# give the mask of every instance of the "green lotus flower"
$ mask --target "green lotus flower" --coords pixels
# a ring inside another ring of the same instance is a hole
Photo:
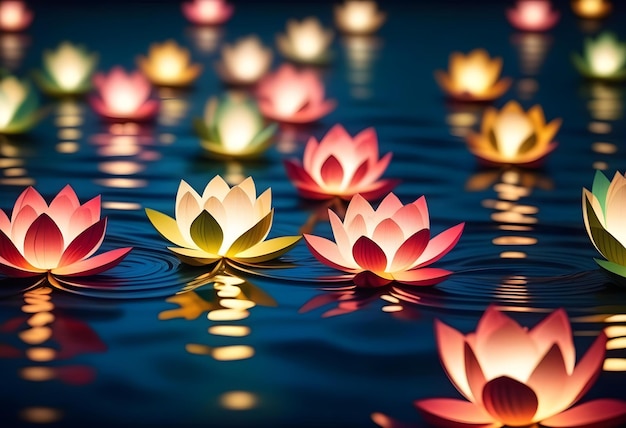
[[[253,158],[258,156],[270,146],[273,136],[277,129],[276,123],[265,126],[263,118],[254,102],[247,98],[232,95],[228,95],[220,100],[214,97],[207,102],[205,110],[204,119],[196,118],[193,125],[201,139],[201,144],[210,156],[225,158]]]
[[[76,95],[85,93],[91,89],[91,79],[96,67],[98,60],[98,54],[88,52],[83,46],[75,45],[67,41],[61,43],[55,51],[50,50],[46,50],[43,55],[43,71],[37,70],[34,73],[34,77],[41,90],[47,94],[55,96]]]
[[[585,41],[583,56],[577,53],[573,54],[573,61],[575,66],[582,75],[588,78],[610,80],[621,80],[626,79],[626,43],[619,41],[614,33],[607,32],[602,32],[595,40],[589,37]]]
[[[0,133],[5,134],[18,134],[23,133],[29,130],[38,122],[43,113],[39,110],[39,100],[37,95],[31,84],[26,81],[21,81],[14,76],[10,75],[0,79]]]

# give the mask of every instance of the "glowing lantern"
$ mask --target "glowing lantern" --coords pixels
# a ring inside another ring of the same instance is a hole
[[[516,28],[523,31],[546,31],[552,28],[558,21],[561,14],[557,11],[553,10],[549,0],[518,0],[515,7],[507,10],[507,17],[510,23]]]
[[[0,1],[0,30],[5,31],[21,31],[27,28],[31,23],[33,19],[33,13],[29,10],[27,8],[24,2],[19,0],[6,0],[4,1]]]
[[[344,4],[335,6],[334,13],[336,25],[340,31],[349,34],[359,34],[357,35],[371,34],[378,30],[386,20],[386,14],[378,11],[376,2],[372,0],[346,0]]]
[[[257,36],[251,36],[239,40],[233,45],[224,45],[222,52],[222,59],[217,65],[217,71],[224,82],[236,85],[246,85],[256,83],[270,68],[273,56],[271,49],[264,46]]]
[[[502,67],[502,59],[498,57],[492,59],[484,49],[476,49],[465,55],[459,52],[451,53],[449,63],[449,73],[439,70],[435,72],[435,76],[442,89],[452,98],[464,101],[488,101],[498,98],[506,92],[512,83],[510,78],[499,79]]]
[[[621,80],[626,79],[626,43],[618,41],[617,37],[613,33],[607,32],[598,35],[596,39],[588,38],[585,41],[583,56],[577,53],[573,55],[574,64],[580,73],[587,78],[609,80]]]
[[[557,143],[552,141],[561,124],[561,119],[556,119],[547,124],[541,106],[537,105],[533,107],[526,113],[516,101],[510,101],[499,111],[491,107],[486,110],[483,117],[480,134],[471,132],[467,137],[469,150],[483,162],[488,165],[511,164],[531,167],[540,165],[544,158],[557,147]]]
[[[602,18],[608,15],[612,8],[612,4],[607,0],[572,0],[572,8],[575,14],[583,18],[594,19]]]
[[[194,24],[199,25],[220,25],[227,21],[233,14],[233,6],[222,0],[191,0],[182,4],[182,12],[187,19]]]
[[[89,53],[84,47],[75,45],[69,42],[62,42],[55,51],[48,50],[44,52],[43,61],[43,72],[38,71],[35,75],[35,79],[44,92],[51,95],[69,95],[85,93],[91,89],[91,79],[98,60],[98,55],[94,53]]]
[[[292,61],[311,64],[320,64],[328,62],[330,59],[329,46],[332,41],[334,36],[332,30],[323,28],[319,20],[314,17],[309,17],[300,22],[293,20],[287,21],[286,33],[277,35],[277,45],[279,50],[284,56]]]
[[[38,122],[41,117],[41,113],[39,110],[39,100],[33,87],[26,82],[22,82],[13,76],[6,76],[0,82],[0,134],[18,134],[23,133],[29,130]]]
[[[180,86],[188,86],[198,77],[202,70],[202,66],[198,64],[191,64],[189,50],[180,46],[173,40],[169,40],[161,44],[154,43],[150,47],[148,57],[140,56],[136,60],[139,68],[154,85],[179,87]]]

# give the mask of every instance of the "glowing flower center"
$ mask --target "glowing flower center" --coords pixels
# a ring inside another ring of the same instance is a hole
[[[525,1],[519,5],[520,9],[521,17],[523,21],[529,24],[539,24],[543,22],[550,14],[549,3],[542,1]]]
[[[84,79],[89,71],[89,64],[85,57],[75,50],[71,48],[63,48],[55,55],[49,57],[48,68],[53,77],[61,88],[69,90],[76,88]]]
[[[197,11],[199,16],[206,19],[208,18],[212,18],[220,14],[222,7],[221,0],[201,0],[198,4]]]
[[[503,157],[510,159],[515,159],[522,144],[533,133],[533,127],[531,122],[527,119],[525,115],[512,112],[504,112],[496,121],[493,130],[498,146],[498,148]]]
[[[264,62],[263,53],[253,46],[248,46],[233,53],[229,67],[233,73],[237,75],[237,77],[243,80],[252,80],[259,76],[263,72],[264,66]]]
[[[135,113],[144,101],[137,93],[131,82],[125,81],[124,82],[118,81],[106,88],[102,95],[111,111],[112,111],[118,114],[130,114]]]
[[[19,27],[24,19],[24,9],[22,4],[18,2],[9,1],[2,4],[0,4],[0,21],[3,27],[8,28],[14,28]]]
[[[6,77],[0,84],[0,128],[4,128],[10,123],[19,107],[25,100],[27,93],[26,88],[16,79],[12,77]]]
[[[184,71],[185,65],[183,61],[178,56],[173,53],[169,53],[167,54],[160,55],[155,58],[155,69],[161,78],[165,79],[172,78],[178,78]]]
[[[216,124],[224,146],[229,152],[236,153],[243,151],[247,147],[254,137],[259,132],[258,125],[258,117],[248,108],[240,105],[230,109],[220,118],[220,122]]]
[[[611,75],[620,69],[624,62],[624,53],[616,46],[612,43],[605,42],[597,44],[590,49],[589,50],[589,60],[592,70],[597,74],[603,76],[607,76]]]
[[[483,64],[475,62],[467,63],[459,71],[458,77],[457,77],[459,86],[462,90],[474,94],[479,94],[484,92],[489,88],[491,83],[488,78],[488,74]]]
[[[351,30],[363,30],[368,28],[371,24],[375,17],[375,11],[372,4],[360,2],[351,2],[347,4],[344,13],[345,23]]]
[[[298,31],[294,31],[291,35],[292,37],[292,44],[295,52],[300,56],[307,58],[314,58],[320,55],[325,50],[325,39],[323,33],[316,27],[309,26],[305,27],[301,27]]]
[[[284,82],[281,87],[276,88],[275,96],[273,100],[275,109],[279,115],[290,116],[300,110],[307,100],[307,92],[300,86],[298,82]]]
[[[603,11],[604,7],[604,0],[579,0],[578,5],[580,12],[585,15],[594,15]]]

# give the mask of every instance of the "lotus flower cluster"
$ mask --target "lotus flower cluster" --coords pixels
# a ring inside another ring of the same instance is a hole
[[[334,35],[332,30],[323,28],[319,20],[314,17],[309,17],[300,22],[292,19],[287,22],[286,33],[277,35],[277,45],[279,50],[286,58],[296,62],[311,64],[322,64],[328,62],[330,59],[329,47],[333,39]]]
[[[81,94],[90,90],[92,76],[98,61],[98,55],[95,53],[89,53],[84,47],[75,45],[69,42],[62,42],[55,51],[49,50],[45,51],[43,55],[43,71],[35,73],[36,81],[45,93],[58,96]]]
[[[336,106],[336,101],[325,99],[325,89],[323,84],[314,72],[310,70],[299,71],[289,64],[285,64],[275,72],[264,77],[258,84],[257,95],[260,110],[265,117],[281,122],[294,123],[309,123],[317,120],[331,112]]]
[[[103,242],[107,224],[107,218],[100,219],[100,196],[96,197],[81,205],[73,189],[68,184],[48,205],[40,194],[32,187],[27,188],[15,202],[10,220],[4,211],[0,210],[0,272],[13,277],[25,277],[41,275],[48,272],[54,276],[86,276],[101,273],[115,266],[127,255],[131,248],[120,248],[93,256]]]
[[[224,82],[235,85],[247,85],[256,83],[270,68],[273,56],[271,49],[264,46],[257,36],[251,36],[239,40],[233,45],[225,44],[222,50],[222,60],[218,62],[216,67],[218,73]]]
[[[421,197],[412,203],[405,205],[391,192],[384,199],[376,210],[360,195],[355,195],[350,202],[343,223],[333,211],[329,210],[329,218],[335,242],[322,237],[306,234],[304,238],[312,254],[322,263],[329,266],[354,275],[353,280],[357,286],[368,287],[384,286],[394,281],[410,285],[432,285],[441,281],[451,274],[449,270],[427,267],[447,254],[458,242],[464,227],[464,223],[454,226],[431,239],[429,216],[425,198]]]
[[[23,133],[31,129],[38,121],[41,115],[39,109],[39,100],[35,91],[28,82],[19,80],[13,76],[6,76],[0,82],[0,134],[18,134]]]
[[[564,309],[556,310],[533,328],[529,330],[491,306],[480,320],[475,332],[465,335],[437,320],[435,326],[438,352],[446,373],[456,388],[468,401],[449,398],[417,400],[415,404],[428,423],[443,427],[524,427],[537,426],[570,428],[581,427],[617,427],[626,421],[626,403],[613,399],[598,399],[573,407],[590,389],[602,369],[607,339],[606,333],[600,333],[584,356],[576,363],[576,350],[573,343],[570,323]],[[396,425],[384,415],[376,414],[373,419],[383,426],[392,427]]]
[[[556,119],[547,124],[541,106],[537,105],[533,107],[526,113],[516,101],[510,101],[499,111],[492,107],[486,110],[483,117],[480,134],[470,133],[467,137],[470,151],[484,163],[488,165],[511,164],[521,166],[534,167],[539,166],[545,157],[556,148],[557,144],[553,139],[561,124],[561,119]]]
[[[549,30],[556,25],[560,17],[560,13],[553,9],[549,0],[518,0],[515,7],[507,10],[507,17],[510,23],[516,28],[523,31],[529,31],[540,32]]]
[[[609,80],[622,80],[626,79],[626,42],[620,42],[614,33],[604,32],[597,36],[595,40],[589,37],[585,41],[583,55],[574,52],[573,58],[574,64],[580,73],[587,78]]]
[[[264,120],[255,103],[244,97],[239,97],[232,95],[227,95],[223,99],[211,98],[207,103],[205,110],[204,120],[197,119],[194,123],[197,132],[201,139],[201,143],[208,153],[220,157],[250,158],[258,156],[270,146],[274,134],[277,128],[276,123],[265,127]]]
[[[197,266],[212,264],[222,260],[243,264],[253,264],[265,262],[279,257],[291,249],[300,240],[301,236],[286,236],[265,240],[271,228],[274,210],[271,206],[271,188],[257,198],[255,184],[251,176],[232,188],[219,176],[215,176],[207,185],[201,195],[191,188],[185,181],[181,181],[176,198],[176,210],[175,219],[152,209],[146,209],[148,218],[159,233],[177,247],[167,247],[185,263]]]
[[[103,117],[112,120],[126,120],[143,121],[153,118],[157,112],[159,107],[158,101],[151,98],[152,87],[149,81],[138,71],[127,73],[122,67],[114,67],[109,74],[97,73],[94,77],[94,84],[98,93],[90,98],[90,102],[95,111]]]
[[[502,66],[502,59],[498,57],[492,59],[484,49],[476,49],[465,55],[459,52],[455,52],[450,55],[448,72],[440,70],[435,72],[435,76],[442,89],[453,99],[464,101],[490,101],[502,96],[508,89],[512,82],[510,78],[500,78]]]
[[[220,25],[227,21],[232,15],[234,10],[233,6],[229,4],[224,0],[191,0],[182,4],[182,11],[184,16],[192,23],[198,25]]]
[[[612,4],[607,0],[572,0],[572,8],[575,14],[583,18],[591,19],[595,19],[602,18],[608,15],[612,8]]]
[[[312,136],[307,143],[302,162],[294,159],[285,161],[287,174],[303,197],[314,199],[327,199],[337,196],[344,199],[349,199],[357,193],[367,199],[375,199],[389,192],[397,184],[397,180],[379,180],[390,162],[392,154],[388,153],[379,160],[378,143],[376,133],[373,128],[369,128],[351,137],[341,125],[335,125],[319,142]]]
[[[29,10],[24,2],[20,0],[5,0],[0,2],[0,30],[12,32],[22,31],[30,25],[33,19],[33,13]]]
[[[151,82],[156,85],[177,87],[188,86],[198,77],[202,70],[202,66],[198,64],[192,64],[189,50],[180,46],[173,40],[168,40],[161,44],[155,43],[150,46],[148,56],[138,56],[137,61],[138,67]]]
[[[335,22],[338,29],[344,33],[358,35],[371,34],[375,32],[382,26],[386,19],[386,14],[378,10],[376,2],[372,0],[346,0],[343,4],[335,6],[334,12]]]

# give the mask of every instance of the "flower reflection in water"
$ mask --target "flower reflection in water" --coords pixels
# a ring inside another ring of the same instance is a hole
[[[31,176],[26,168],[26,159],[32,155],[27,149],[25,144],[16,137],[9,137],[0,135],[0,185],[11,186],[17,186],[21,187],[35,185],[35,179]]]
[[[367,99],[371,98],[373,94],[372,83],[374,78],[373,73],[373,67],[378,60],[383,43],[381,39],[375,36],[359,35],[349,35],[341,37],[341,41],[346,53],[347,69],[347,79],[350,86],[350,94],[355,99]]]
[[[206,26],[193,26],[186,29],[187,36],[192,42],[196,50],[205,55],[209,55],[216,52],[221,43],[223,35],[223,31],[220,27]]]
[[[84,122],[84,105],[73,99],[62,99],[56,107],[55,111],[56,115],[54,121],[57,128],[57,132],[58,142],[56,148],[57,153],[69,154],[76,153],[79,149],[79,142],[82,138],[83,134],[80,128]]]
[[[538,33],[514,33],[511,38],[511,42],[518,52],[520,71],[525,76],[517,81],[517,88],[520,98],[525,99],[531,99],[540,87],[534,77],[538,75],[545,61],[552,43],[552,39],[549,35]]]
[[[600,313],[598,314],[582,316],[572,318],[572,323],[593,324],[593,330],[583,329],[577,331],[573,334],[580,336],[597,336],[599,330],[603,330],[608,339],[606,346],[607,356],[604,361],[603,370],[610,372],[626,372],[626,313]]]
[[[24,34],[8,33],[0,34],[0,65],[10,71],[14,71],[20,68],[23,59],[26,53],[26,49],[30,43],[30,37]]]

